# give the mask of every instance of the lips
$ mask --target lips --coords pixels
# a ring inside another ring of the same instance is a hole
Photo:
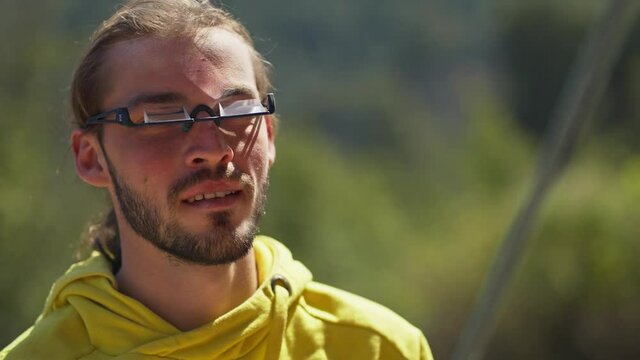
[[[242,188],[239,184],[226,181],[205,180],[194,185],[183,191],[180,197],[182,203],[186,205],[213,210],[227,208],[233,205],[239,198],[242,192]]]
[[[204,200],[216,199],[220,199],[225,197],[239,193],[239,191],[218,191],[220,192],[215,192],[198,194],[193,197],[186,199],[186,202],[190,204]]]

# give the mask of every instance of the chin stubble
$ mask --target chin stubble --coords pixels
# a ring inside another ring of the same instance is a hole
[[[180,262],[204,265],[219,265],[232,263],[247,255],[251,248],[258,229],[257,225],[264,211],[268,186],[268,178],[256,186],[252,184],[250,177],[246,174],[236,175],[243,186],[243,191],[256,200],[253,211],[250,216],[235,226],[231,223],[231,215],[228,211],[209,213],[210,229],[206,234],[197,234],[190,232],[181,225],[176,218],[174,209],[170,209],[169,214],[163,218],[159,207],[150,196],[134,190],[120,178],[105,153],[109,172],[113,181],[117,199],[125,219],[136,233],[175,260]],[[220,168],[215,171],[208,169],[201,169],[187,177],[176,182],[171,188],[167,197],[170,204],[176,204],[177,195],[181,190],[206,179],[220,180],[226,173],[226,169]]]

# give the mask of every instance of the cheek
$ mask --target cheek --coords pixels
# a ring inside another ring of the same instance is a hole
[[[171,159],[176,156],[176,150],[171,141],[149,138],[139,138],[133,139],[129,138],[114,146],[115,149],[108,153],[117,173],[126,183],[139,188],[140,190],[145,189],[161,188],[164,179],[171,173]]]
[[[266,176],[267,170],[268,172],[267,159],[263,152],[257,152],[254,154],[252,154],[251,159],[251,164],[252,166],[255,170],[256,175],[261,178]]]
[[[256,176],[260,178],[264,178],[268,172],[269,168],[269,154],[270,144],[265,131],[260,134],[257,138],[255,142],[250,149],[250,151],[247,155],[247,161],[249,162],[250,168],[254,171]]]

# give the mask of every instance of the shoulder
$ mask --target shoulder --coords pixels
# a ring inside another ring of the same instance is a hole
[[[349,352],[357,351],[359,341],[369,352],[367,356],[389,359],[432,359],[430,351],[425,338],[421,331],[397,314],[386,307],[364,298],[330,286],[315,282],[310,282],[306,288],[300,306],[308,315],[321,322],[327,338],[331,338],[331,344],[344,343]]]
[[[76,359],[90,353],[94,350],[88,339],[87,332],[77,312],[72,308],[67,306],[57,310],[40,319],[31,327],[0,352],[0,360]]]

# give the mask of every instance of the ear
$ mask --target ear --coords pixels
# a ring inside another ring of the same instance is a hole
[[[75,156],[75,160],[76,172],[80,178],[89,184],[98,187],[107,187],[110,183],[110,178],[98,139],[96,134],[92,132],[84,132],[79,129],[75,129],[71,134],[71,138],[72,150]]]
[[[277,124],[277,118],[272,116],[268,115],[265,116],[267,132],[268,140],[268,155],[269,167],[271,167],[275,161],[276,152],[275,145],[276,128]]]

